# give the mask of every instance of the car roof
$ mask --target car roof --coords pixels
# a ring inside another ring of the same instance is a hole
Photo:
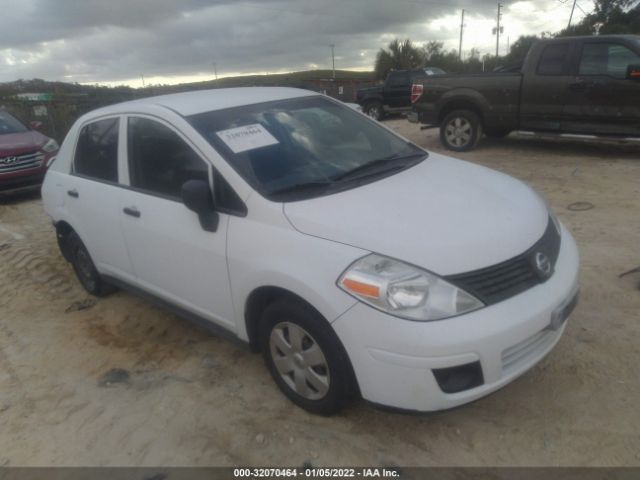
[[[226,88],[192,91],[151,97],[115,104],[92,111],[89,115],[94,116],[130,112],[142,106],[155,105],[164,107],[172,110],[183,116],[188,116],[200,113],[272,101],[318,95],[319,93],[303,89],[283,87],[238,87],[236,88]]]

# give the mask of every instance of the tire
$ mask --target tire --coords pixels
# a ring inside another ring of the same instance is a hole
[[[503,138],[507,136],[511,133],[511,130],[495,130],[493,131],[485,131],[485,134],[488,138],[497,139]]]
[[[67,235],[66,242],[72,265],[80,283],[88,293],[97,296],[105,296],[116,290],[113,286],[104,281],[95,267],[88,251],[76,232],[72,231]]]
[[[354,375],[347,354],[329,323],[316,311],[301,301],[289,297],[276,301],[266,307],[261,317],[260,330],[260,345],[264,360],[268,369],[279,388],[293,403],[314,414],[328,415],[336,413],[346,405],[356,391]]]
[[[477,144],[482,135],[482,123],[478,115],[474,112],[470,110],[455,110],[446,115],[440,126],[440,139],[442,144],[448,149],[453,151],[462,152],[472,150]]]
[[[384,108],[381,102],[377,101],[369,101],[364,105],[363,112],[367,115],[376,120],[379,121],[383,120],[384,116]]]

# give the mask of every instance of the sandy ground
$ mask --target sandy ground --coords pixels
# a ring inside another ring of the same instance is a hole
[[[527,181],[544,193],[578,240],[582,258],[582,299],[556,349],[536,368],[494,395],[453,411],[421,416],[388,413],[359,401],[342,414],[331,418],[312,416],[290,404],[271,381],[261,359],[125,292],[98,301],[87,296],[58,252],[51,226],[36,194],[0,200],[0,465],[302,465],[304,461],[317,465],[640,465],[640,307],[639,274],[618,278],[618,274],[640,265],[640,155],[638,147],[535,140],[511,137],[500,141],[485,140],[476,151],[458,156],[500,170]],[[441,152],[435,131],[424,131],[398,118],[386,123],[427,148]],[[593,209],[573,212],[566,207],[576,202],[592,202]],[[111,383],[103,376],[115,367],[128,371],[128,380],[112,374]]]

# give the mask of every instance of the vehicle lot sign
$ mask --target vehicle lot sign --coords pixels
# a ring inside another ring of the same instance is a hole
[[[216,132],[217,134],[234,153],[238,153],[279,143],[277,139],[270,134],[261,124],[253,124]]]

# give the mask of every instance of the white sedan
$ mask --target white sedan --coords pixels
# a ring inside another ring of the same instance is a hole
[[[493,170],[426,151],[344,104],[314,92],[287,88],[240,88],[182,93],[109,106],[84,115],[72,127],[46,176],[42,191],[46,212],[53,219],[62,253],[73,266],[82,285],[92,294],[104,295],[116,286],[137,292],[261,352],[277,386],[295,403],[311,412],[334,413],[356,395],[376,404],[414,411],[430,411],[454,407],[495,391],[532,367],[557,344],[577,297],[578,254],[573,238],[536,192],[520,181]]]

